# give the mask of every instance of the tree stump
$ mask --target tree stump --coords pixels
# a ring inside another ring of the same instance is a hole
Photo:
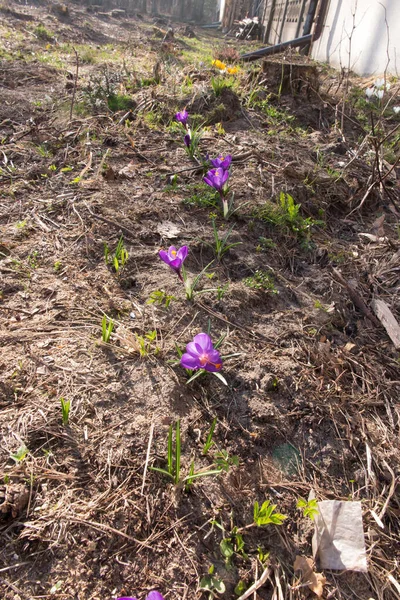
[[[262,70],[259,76],[259,81],[267,85],[268,89],[281,95],[305,95],[308,99],[314,94],[318,93],[319,87],[319,78],[317,66],[308,61],[304,61],[304,57],[284,57],[280,56],[278,57],[269,57],[263,60],[262,66]]]

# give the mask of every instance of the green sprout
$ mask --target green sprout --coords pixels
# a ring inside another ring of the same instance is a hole
[[[217,417],[215,417],[212,422],[210,429],[207,436],[205,444],[204,444],[202,453],[203,455],[207,455],[207,454],[211,448],[215,443],[212,438],[214,433],[217,421]]]
[[[217,227],[215,222],[215,218],[211,218],[212,223],[214,240],[214,244],[212,245],[206,242],[206,244],[214,249],[215,255],[219,262],[225,254],[232,248],[242,244],[239,242],[228,244],[228,240],[234,228],[234,225],[228,230],[222,238],[220,238]]]
[[[225,593],[226,588],[224,582],[218,577],[214,573],[215,569],[214,565],[211,565],[208,571],[208,574],[200,579],[199,586],[200,590],[208,593],[209,600],[212,600],[217,594],[221,594]]]
[[[152,347],[152,343],[157,341],[157,330],[153,330],[146,333],[142,336],[135,334],[138,345],[139,353],[141,357],[144,357],[151,353]],[[157,345],[152,353],[156,354],[160,351]]]
[[[109,343],[110,338],[114,328],[114,323],[112,319],[108,320],[107,316],[105,315],[104,314],[102,321],[102,341],[106,343]]]
[[[61,396],[60,401],[62,413],[62,421],[64,426],[68,425],[69,423],[69,416],[71,404],[71,400],[66,400],[62,397]]]
[[[297,508],[302,511],[304,517],[308,517],[313,521],[316,515],[319,514],[317,500],[314,498],[307,501],[305,498],[300,497],[297,502]]]
[[[211,85],[215,95],[215,97],[219,97],[224,89],[231,89],[234,83],[234,78],[212,77],[211,80]]]
[[[17,450],[15,453],[11,453],[10,456],[16,463],[21,463],[26,458],[29,453],[29,451],[25,444],[22,444]]]
[[[218,475],[221,473],[221,469],[214,469],[210,468],[200,470],[196,472],[194,466],[194,460],[191,464],[188,475],[183,476],[181,472],[181,441],[180,420],[178,419],[175,425],[175,445],[173,442],[173,425],[171,424],[169,428],[167,444],[167,468],[150,467],[150,469],[167,476],[176,485],[184,485],[186,491],[188,492],[194,480],[198,478],[214,475]]]
[[[239,459],[237,455],[230,456],[228,452],[223,449],[216,453],[215,458],[215,462],[218,467],[223,471],[227,472],[231,466],[239,466]]]
[[[147,304],[155,304],[164,305],[165,308],[168,309],[170,304],[173,300],[176,300],[176,297],[172,295],[168,295],[164,290],[156,290],[152,292],[151,293],[149,299],[147,300]]]
[[[257,527],[261,527],[269,524],[282,525],[283,521],[288,517],[280,513],[274,511],[277,505],[271,504],[269,500],[265,500],[260,508],[258,501],[254,502],[254,509],[253,513],[254,523]]]
[[[104,257],[107,266],[111,258],[112,265],[116,273],[119,273],[120,269],[124,267],[127,262],[129,256],[127,251],[124,245],[123,237],[122,234],[114,251],[112,254],[111,252],[107,244],[108,243],[104,243]]]

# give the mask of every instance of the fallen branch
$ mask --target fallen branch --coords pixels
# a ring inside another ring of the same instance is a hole
[[[375,326],[380,327],[380,322],[371,311],[363,299],[360,295],[343,277],[337,269],[334,268],[332,269],[334,278],[339,284],[345,287],[354,305],[372,322]]]

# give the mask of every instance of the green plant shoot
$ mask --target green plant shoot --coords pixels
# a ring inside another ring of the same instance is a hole
[[[308,517],[313,521],[316,515],[319,514],[318,507],[318,501],[314,498],[307,501],[305,498],[300,497],[297,502],[296,508],[302,511],[304,517]]]
[[[287,518],[287,516],[274,511],[277,505],[271,504],[269,500],[265,500],[260,508],[258,501],[254,502],[254,511],[253,513],[254,523],[257,527],[261,527],[269,524],[282,525],[283,521]]]
[[[202,453],[203,455],[207,455],[210,449],[215,443],[212,438],[214,433],[217,421],[217,417],[216,416],[213,420],[204,445]]]
[[[62,413],[62,421],[64,426],[68,425],[69,421],[69,416],[71,404],[71,400],[66,400],[62,397],[61,396],[60,401]]]
[[[114,323],[112,319],[108,320],[107,316],[105,315],[104,314],[102,321],[102,341],[106,343],[109,343],[114,327]]]

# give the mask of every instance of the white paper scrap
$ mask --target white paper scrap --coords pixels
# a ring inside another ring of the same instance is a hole
[[[315,530],[312,542],[313,554],[321,569],[348,570],[368,572],[362,517],[361,502],[328,500],[318,502],[318,513],[315,517]]]

